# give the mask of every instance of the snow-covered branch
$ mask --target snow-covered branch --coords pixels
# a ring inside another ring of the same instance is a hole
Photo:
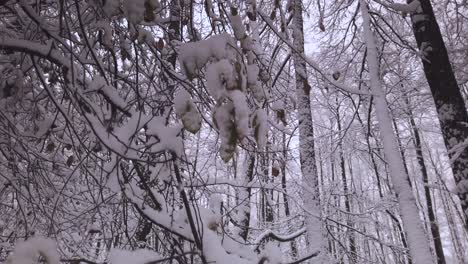
[[[410,4],[393,3],[389,3],[385,2],[382,0],[372,0],[388,8],[392,9],[396,11],[402,12],[410,14],[416,12],[420,6],[420,4],[419,0],[414,0],[409,3]]]

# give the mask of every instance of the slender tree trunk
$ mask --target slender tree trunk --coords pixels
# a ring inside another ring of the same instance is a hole
[[[456,222],[454,218],[454,214],[451,208],[451,205],[447,196],[451,197],[450,196],[447,189],[443,189],[443,191],[439,191],[439,196],[445,212],[445,216],[447,220],[447,225],[449,229],[453,247],[456,255],[458,259],[458,263],[466,263],[464,257],[465,251],[464,253],[463,247],[460,242],[461,242],[458,232]],[[440,186],[446,186],[443,181],[442,176],[436,164],[430,151],[428,152],[429,160],[431,164],[437,178],[438,184]],[[465,234],[461,234],[462,236]]]
[[[302,1],[295,0],[293,7],[293,42],[295,50],[294,57],[294,62],[296,85],[296,90],[299,130],[299,144],[301,169],[303,180],[303,194],[304,206],[307,211],[306,220],[308,250],[310,254],[319,251],[323,254],[325,253],[324,246],[324,234],[322,229],[321,212],[320,208],[318,176],[315,157],[314,134],[312,117],[310,103],[310,87],[308,83],[307,76],[306,62],[302,59],[300,54],[304,54],[303,16]],[[319,257],[312,260],[320,259]]]
[[[240,220],[240,229],[239,234],[241,238],[245,241],[247,241],[251,216],[250,210],[251,194],[252,190],[251,187],[247,187],[245,190],[241,190],[239,200],[240,198],[240,204],[242,204],[241,208],[242,208]],[[245,185],[249,185],[253,181],[253,176],[255,160],[255,153],[248,153],[246,167],[245,176],[244,181]]]
[[[183,4],[183,1],[176,0],[172,0],[170,3],[170,18],[169,29],[168,33],[169,41],[178,40],[180,40],[181,36],[181,12],[182,8],[180,4],[182,2]],[[175,53],[168,58],[168,60],[172,65],[175,69],[177,58],[177,54]]]
[[[351,213],[351,208],[349,195],[350,195],[347,181],[346,170],[345,158],[344,157],[342,139],[340,139],[338,143],[338,148],[340,161],[341,177],[343,187],[344,197],[345,209],[347,213]],[[348,256],[349,263],[352,264],[356,263],[356,255],[357,257],[355,238],[353,230],[348,230],[349,234],[349,248],[350,252]],[[341,124],[340,112],[338,99],[336,96],[336,105],[337,103],[336,112],[338,130],[340,134],[342,129]],[[353,228],[353,223],[350,218],[352,217],[347,214],[347,225]]]
[[[449,156],[452,160],[451,165],[458,193],[464,214],[465,227],[468,231],[468,146],[462,146],[468,137],[468,115],[465,104],[455,77],[442,36],[440,29],[436,20],[430,0],[419,0],[421,6],[411,16],[413,30],[417,43],[418,47],[422,54],[422,61],[427,81],[434,99],[444,140]],[[409,4],[415,0],[408,0]]]
[[[430,228],[433,239],[435,252],[436,254],[438,264],[444,264],[446,263],[438,225],[435,218],[435,214],[434,209],[432,203],[432,199],[430,190],[428,185],[429,183],[427,169],[424,159],[422,151],[422,146],[419,131],[414,120],[410,105],[409,99],[405,98],[406,103],[410,121],[410,125],[413,132],[413,140],[416,150],[416,154],[418,163],[421,173],[423,180],[425,197],[426,203],[427,213],[430,224]]]
[[[401,224],[400,221],[390,210],[386,209],[385,211],[396,226],[398,230],[402,243],[405,249],[408,249],[408,244],[406,238],[406,236],[404,232]],[[384,197],[382,187],[380,183],[380,174],[378,170],[377,164],[375,160],[374,155],[371,150],[370,148],[370,144],[369,135],[367,137],[367,143],[369,147],[369,152],[371,156],[371,159],[376,177],[377,178],[379,195],[381,199]],[[408,263],[410,264],[413,262],[412,261],[410,257],[408,257]]]
[[[273,200],[272,191],[266,188],[262,188],[261,193],[262,191],[262,201],[263,201],[262,205],[263,207],[262,212],[263,220],[268,227],[270,227],[274,220]],[[270,163],[269,148],[267,143],[266,153],[261,154],[261,162],[262,178],[261,180],[265,183],[270,183],[271,179],[270,180],[269,169]]]
[[[378,168],[377,163],[375,159],[370,140],[371,135],[370,130],[370,122],[373,98],[373,96],[370,101],[368,115],[369,122],[368,123],[368,131],[366,134],[366,141],[369,153],[371,160],[372,167],[374,171],[376,177],[376,181],[380,198],[382,199],[384,197],[383,192],[384,192],[381,181],[381,177]],[[393,222],[394,222],[398,229],[402,243],[405,249],[409,248],[407,242],[403,229],[399,220],[390,210],[386,209],[385,211]],[[408,255],[408,264],[412,264],[411,258]],[[382,245],[380,244],[382,255],[384,251]],[[362,119],[357,115],[362,125],[363,124]],[[377,232],[379,234],[378,229]]]
[[[340,248],[338,243],[337,242],[337,238],[342,232],[341,233],[341,228],[339,225],[335,225],[331,227],[334,234],[335,235],[329,238],[330,243],[333,245],[333,256],[338,259],[340,259],[340,264],[342,264],[343,260]],[[332,154],[331,156],[330,154],[330,168],[331,182],[331,186],[335,187],[336,185],[335,167],[335,159]],[[333,207],[339,208],[340,204],[339,198],[337,195],[333,195]],[[330,135],[330,141],[329,143],[330,147],[332,146],[332,142],[334,142],[334,140],[333,135]],[[329,150],[332,151],[332,148]],[[331,212],[327,212],[328,214]]]
[[[286,217],[289,218],[291,214],[290,211],[290,207],[287,192],[286,168],[287,154],[286,138],[286,134],[284,131],[282,134],[282,143],[283,155],[283,159],[281,163],[281,169],[282,179],[281,177],[283,196],[283,200],[285,212]],[[298,252],[297,247],[295,240],[294,240],[290,242],[291,248],[291,254],[294,258],[298,256]]]
[[[461,242],[455,222],[453,218],[453,213],[450,207],[451,207],[447,198],[447,195],[441,192],[440,191],[440,196],[445,213],[446,213],[447,223],[449,229],[453,247],[458,260],[458,263],[463,264],[461,263],[466,263],[464,255],[465,255],[465,251],[464,248],[460,242]]]
[[[403,162],[398,149],[398,143],[394,133],[386,99],[379,76],[379,68],[377,52],[377,48],[371,28],[370,17],[367,4],[364,0],[360,0],[360,6],[363,22],[364,37],[367,48],[367,56],[368,68],[371,80],[371,89],[375,97],[376,114],[381,133],[385,156],[388,163],[391,178],[400,208],[400,212],[408,242],[412,260],[415,264],[428,264],[433,263],[432,256],[425,232],[420,219],[414,195],[413,195],[408,175],[405,171]]]
[[[404,149],[403,145],[401,141],[400,133],[395,119],[392,119],[393,124],[395,133],[397,139],[401,157],[402,159],[405,171],[408,176],[409,182],[412,187],[414,187],[416,203],[419,207],[419,208],[423,208],[420,198],[419,193],[418,185],[416,184],[413,185],[411,179],[410,174],[407,163]],[[424,211],[420,211],[423,215],[423,219],[427,219]]]

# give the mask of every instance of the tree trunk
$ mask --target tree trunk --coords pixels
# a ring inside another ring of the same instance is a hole
[[[250,204],[251,200],[252,187],[246,187],[246,190],[240,190],[241,196],[239,198],[242,210],[240,220],[240,229],[239,234],[241,238],[245,241],[247,241],[248,237],[251,214],[250,212],[251,208]],[[248,153],[246,167],[245,176],[244,181],[245,185],[250,185],[253,179],[254,166],[255,162],[255,153]]]
[[[386,99],[379,75],[379,66],[377,58],[377,48],[371,28],[370,17],[367,4],[364,0],[360,0],[360,5],[363,22],[364,37],[367,48],[367,58],[368,66],[371,82],[371,90],[375,97],[375,105],[377,118],[380,129],[384,152],[389,168],[391,178],[400,208],[400,212],[408,242],[412,261],[417,264],[428,264],[433,263],[432,256],[425,232],[421,223],[414,195],[413,195],[408,175],[405,171],[403,161],[398,150],[398,143],[394,133]]]
[[[408,98],[405,98],[406,103],[409,116],[411,129],[413,130],[413,139],[416,151],[417,160],[422,176],[423,180],[425,197],[426,201],[427,213],[430,224],[430,228],[433,239],[435,252],[436,254],[438,264],[444,264],[446,263],[438,225],[435,218],[435,213],[433,208],[431,195],[430,190],[428,185],[429,183],[427,169],[423,156],[422,150],[422,146],[418,128],[417,128],[411,109]]]
[[[371,136],[370,128],[372,108],[373,97],[372,96],[369,104],[368,117],[368,124],[366,136],[366,141],[369,154],[371,160],[372,168],[374,171],[376,179],[376,183],[378,188],[379,196],[382,199],[384,196],[384,192],[381,181],[381,177],[379,171],[377,163],[375,159],[375,155],[372,149],[370,138]],[[385,209],[385,211],[394,223],[398,229],[399,234],[403,245],[405,249],[408,249],[407,241],[403,229],[399,220],[389,209]],[[358,113],[358,120],[362,123],[364,130],[364,124]],[[408,264],[412,264],[411,258],[408,255]],[[382,253],[384,252],[382,244],[380,244],[380,248]],[[353,103],[355,109],[357,110],[357,106]],[[378,229],[376,234],[379,234]],[[377,147],[378,145],[377,141],[376,143]]]
[[[283,155],[281,163],[281,172],[282,176],[281,183],[282,181],[283,200],[286,218],[289,218],[291,214],[290,211],[290,207],[287,192],[286,170],[287,153],[286,138],[286,133],[282,131],[282,143]],[[291,255],[294,257],[298,257],[298,252],[296,242],[295,240],[292,240],[290,244],[291,246]]]
[[[343,147],[341,133],[342,130],[341,123],[340,111],[338,97],[336,97],[336,110],[337,124],[340,137],[338,144],[338,148],[340,161],[341,176],[343,188],[344,196],[345,209],[347,213],[349,213],[346,217],[348,226],[353,227],[353,221],[351,221],[351,214],[350,216],[351,210],[350,199],[349,197],[350,195],[348,187],[346,172],[346,167],[344,155],[343,151]],[[349,247],[350,253],[348,256],[349,263],[352,264],[356,263],[356,259],[357,253],[354,232],[353,230],[348,230],[349,234]]]
[[[317,251],[324,253],[323,247],[324,235],[322,231],[322,225],[320,207],[318,177],[315,156],[314,135],[312,117],[310,103],[310,87],[308,83],[307,76],[306,62],[300,56],[304,53],[303,16],[302,1],[295,0],[293,7],[293,42],[295,50],[294,55],[294,61],[298,118],[299,128],[299,145],[301,169],[303,180],[303,194],[304,206],[306,210],[306,222],[308,249],[309,253],[313,253]]]
[[[465,104],[455,77],[442,36],[441,32],[435,17],[430,0],[419,0],[421,5],[419,9],[411,15],[413,30],[417,43],[418,47],[422,54],[422,61],[426,77],[432,94],[434,99],[444,140],[449,156],[452,160],[451,165],[463,211],[465,219],[465,228],[468,229],[468,146],[462,147],[461,145],[468,137],[468,115]],[[408,0],[409,4],[415,0]],[[459,151],[454,150],[459,147]]]
[[[459,263],[466,263],[464,256],[465,252],[463,247],[460,242],[462,241],[459,236],[459,232],[457,226],[457,222],[454,217],[462,215],[457,211],[456,206],[453,199],[449,199],[448,197],[452,198],[446,185],[442,178],[443,176],[440,171],[433,156],[429,150],[428,155],[429,161],[437,179],[437,185],[445,187],[438,191],[440,200],[445,212],[445,216],[447,220],[447,224],[449,231],[454,251]],[[465,233],[460,234],[462,237],[466,236],[466,229],[464,229]],[[455,208],[455,213],[451,210],[453,205]],[[450,205],[450,200],[452,202]]]

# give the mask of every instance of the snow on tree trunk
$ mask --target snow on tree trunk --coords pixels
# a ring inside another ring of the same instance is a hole
[[[466,139],[468,138],[468,115],[465,104],[455,77],[440,30],[433,11],[430,0],[419,0],[420,6],[411,16],[413,30],[417,43],[419,49],[421,53],[424,70],[429,86],[434,99],[444,140],[446,147],[449,151],[453,173],[457,186],[457,190],[465,217],[465,227],[468,231],[468,143]],[[407,2],[416,2],[411,0]]]
[[[392,123],[389,112],[388,106],[379,76],[379,66],[377,58],[377,49],[373,34],[371,30],[370,17],[366,1],[360,0],[360,6],[363,22],[364,37],[367,48],[367,59],[371,83],[371,88],[375,98],[375,106],[377,118],[380,130],[380,135],[383,145],[385,157],[389,167],[389,172],[398,201],[400,209],[400,213],[407,238],[411,256],[414,263],[419,264],[425,264],[434,263],[430,249],[428,240],[423,228],[416,203],[409,180],[409,177],[405,171],[402,158],[399,153],[397,140],[392,128]]]
[[[303,20],[302,11],[302,1],[296,0],[294,4],[293,17],[293,42],[295,50],[294,57],[294,62],[296,85],[297,109],[298,113],[299,133],[299,144],[301,169],[303,180],[303,193],[304,207],[307,211],[306,221],[308,248],[310,253],[318,251],[324,252],[323,248],[324,234],[322,230],[322,223],[320,217],[320,208],[318,178],[314,147],[314,137],[313,124],[310,103],[310,87],[307,80],[306,63],[300,56],[304,51]]]

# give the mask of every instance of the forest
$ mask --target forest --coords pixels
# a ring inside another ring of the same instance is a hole
[[[349,264],[368,263],[411,264],[468,264],[468,163],[468,0],[29,0],[0,0],[0,264],[285,264]]]

